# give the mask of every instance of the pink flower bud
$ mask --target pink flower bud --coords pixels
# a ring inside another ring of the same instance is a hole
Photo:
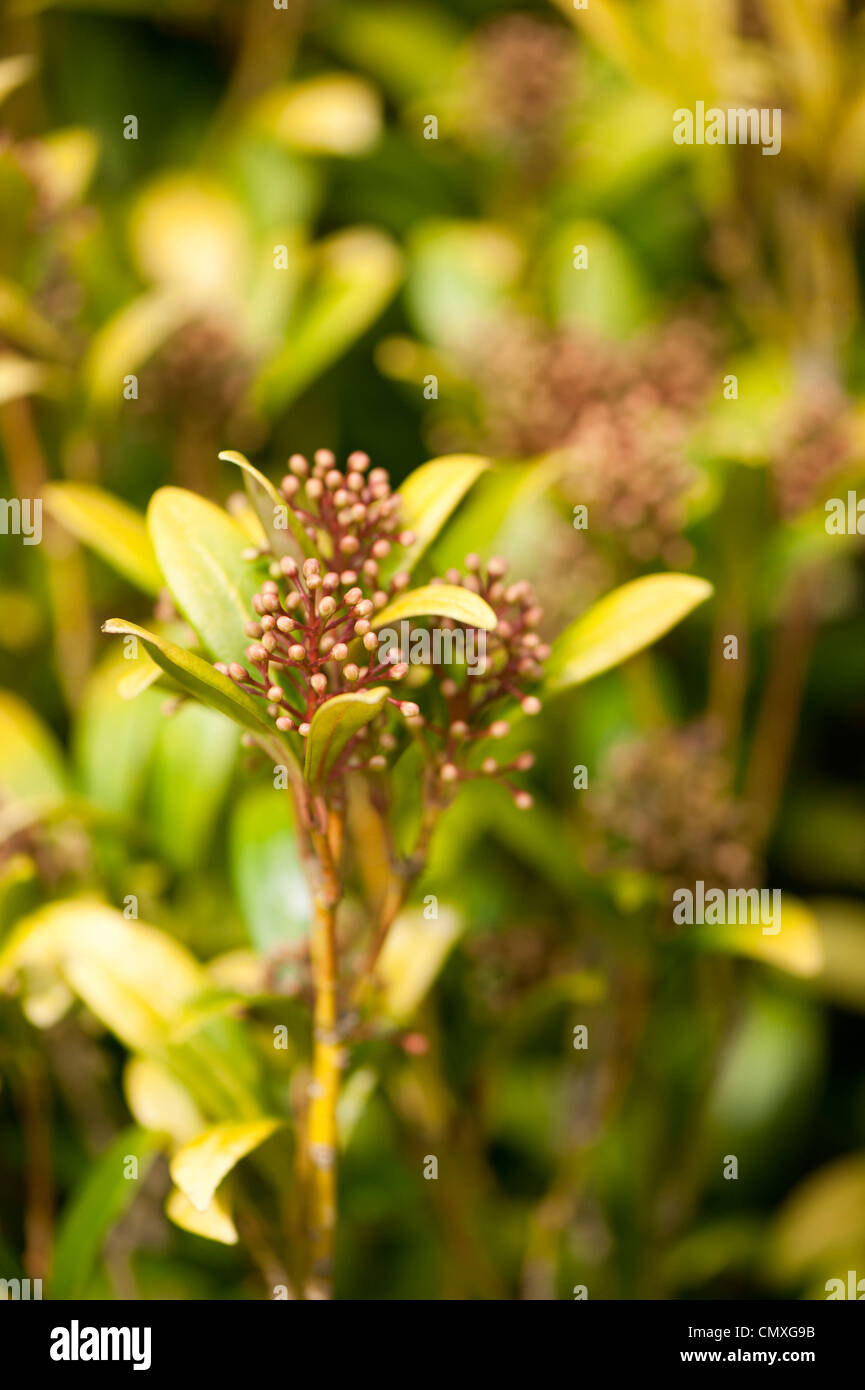
[[[445,782],[452,783],[458,780],[459,776],[458,768],[452,763],[445,763],[440,770],[440,779]]]
[[[262,626],[252,621],[245,623],[244,631],[246,635],[251,638],[257,638],[261,636]]]
[[[269,701],[276,704],[280,704],[284,699],[284,693],[280,687],[275,685],[270,687],[267,693],[267,697]]]
[[[326,618],[332,616],[336,609],[336,603],[333,597],[327,596],[321,600],[319,607],[319,611],[322,616]]]
[[[316,693],[321,694],[325,692],[328,684],[326,675],[322,672],[314,674],[310,679],[310,685]]]
[[[357,680],[359,675],[359,669],[355,663],[347,663],[342,670],[346,680],[353,682]]]
[[[332,468],[335,463],[335,455],[330,449],[320,448],[313,455],[315,464],[321,468]]]
[[[292,473],[300,477],[306,477],[309,472],[309,465],[305,457],[299,453],[295,453],[289,459],[288,466]]]
[[[415,702],[404,701],[399,704],[400,712],[408,719],[416,718],[420,713],[419,707]]]
[[[369,455],[362,451],[354,451],[348,455],[346,462],[348,466],[355,471],[362,473],[368,468],[370,461]]]
[[[294,729],[294,721],[290,717],[284,716],[280,716],[276,721],[276,726],[280,731],[287,732]]]
[[[303,722],[298,727],[298,732],[301,736],[306,737],[309,733],[310,727],[309,723]]]
[[[286,556],[279,561],[281,572],[287,577],[292,577],[296,575],[298,567],[296,562],[293,558]]]
[[[268,654],[266,649],[261,643],[252,643],[246,650],[245,654],[250,662],[254,664],[260,664],[266,661]]]
[[[481,764],[481,770],[484,774],[489,775],[495,774],[498,771],[499,765],[495,758],[490,757],[483,760]]]
[[[535,715],[540,712],[542,705],[540,700],[537,696],[531,695],[525,697],[521,702],[521,708],[526,715]]]
[[[526,771],[532,768],[536,762],[535,755],[531,752],[523,752],[516,757],[514,761],[514,768],[520,771]]]
[[[348,655],[348,647],[345,643],[339,642],[334,645],[330,653],[333,660],[340,661],[345,660]]]
[[[228,668],[228,673],[233,680],[238,681],[245,681],[249,679],[249,674],[243,666],[234,661]]]
[[[495,556],[490,559],[488,566],[488,574],[494,578],[501,578],[507,571],[508,566],[506,561],[503,557]]]
[[[221,675],[229,675],[229,668],[226,664],[219,662],[214,663],[214,669],[218,671]]]
[[[363,637],[363,645],[366,650],[371,652],[375,650],[378,644],[378,638],[375,632],[369,631]]]
[[[519,809],[524,810],[530,809],[534,804],[531,794],[526,791],[521,790],[514,795],[514,800],[515,804]]]
[[[392,678],[396,680],[402,679],[407,673],[409,668],[407,663],[403,662],[398,662],[393,665],[391,672]]]
[[[497,720],[490,725],[488,732],[491,737],[498,739],[504,738],[510,731],[510,726],[507,721],[501,720]]]
[[[391,546],[388,540],[382,538],[374,542],[371,551],[372,556],[378,560],[384,559],[390,552]]]
[[[289,647],[288,656],[294,662],[303,662],[306,658],[306,648],[300,644],[294,644]]]

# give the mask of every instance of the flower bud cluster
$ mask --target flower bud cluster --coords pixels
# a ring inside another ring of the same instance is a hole
[[[392,493],[386,470],[371,467],[367,454],[352,452],[341,471],[331,451],[322,449],[310,461],[294,454],[279,489],[318,553],[304,559],[287,556],[271,560],[270,575],[252,601],[245,663],[216,664],[237,686],[260,700],[281,734],[305,738],[317,711],[333,696],[380,686],[411,685],[431,706],[427,718],[416,701],[394,693],[387,703],[403,717],[403,730],[417,739],[443,796],[463,779],[481,775],[501,778],[532,765],[529,753],[501,766],[494,758],[472,759],[478,740],[504,738],[510,726],[497,716],[502,706],[517,701],[526,715],[539,712],[541,702],[525,689],[539,680],[548,650],[536,631],[543,615],[527,582],[508,583],[505,561],[494,557],[484,569],[478,556],[467,556],[465,576],[454,570],[431,582],[460,586],[483,597],[496,614],[497,628],[486,634],[486,662],[477,675],[438,666],[412,672],[408,662],[379,651],[377,616],[409,583],[408,572],[394,567],[400,548],[414,544],[414,534],[400,525],[400,495]],[[348,743],[330,775],[353,770],[384,771],[403,744],[383,714],[363,727]],[[519,806],[532,804],[528,794],[511,787]],[[457,626],[448,618],[435,618],[440,627]],[[258,560],[261,552],[251,549],[246,558]]]

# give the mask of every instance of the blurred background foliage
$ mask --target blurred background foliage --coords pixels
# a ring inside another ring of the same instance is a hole
[[[862,549],[858,536],[827,536],[823,502],[863,483],[865,6],[852,0],[590,0],[589,7],[471,0],[288,0],[279,10],[264,0],[18,0],[4,9],[0,71],[0,428],[4,497],[46,497],[43,544],[3,537],[0,603],[0,974],[19,922],[29,922],[25,994],[0,1001],[0,1275],[44,1277],[55,1297],[260,1298],[282,1279],[271,1232],[293,1215],[270,1209],[257,1186],[287,1159],[287,1138],[264,1129],[204,1232],[189,1205],[166,1221],[167,1151],[196,1133],[198,1110],[225,1123],[283,1110],[309,1045],[297,1012],[308,905],[289,814],[220,716],[187,705],[166,713],[164,691],[118,692],[129,663],[100,645],[99,622],[120,611],[148,621],[161,600],[136,520],[154,489],[169,481],[230,503],[238,482],[216,453],[241,448],[277,478],[290,451],[365,449],[399,481],[428,456],[467,450],[493,459],[434,548],[439,573],[471,551],[505,554],[538,587],[552,632],[613,585],[656,569],[692,570],[715,584],[715,598],[657,648],[555,703],[523,731],[537,755],[529,814],[483,783],[466,786],[435,837],[430,865],[384,962],[389,1023],[355,1047],[344,1100],[338,1296],[376,1299],[593,1297],[823,1297],[826,1279],[865,1272],[865,804],[862,797],[865,670]],[[786,929],[757,941],[670,926],[670,888],[697,879],[782,888]],[[695,103],[782,108],[783,151],[674,144],[671,112]],[[354,812],[371,894],[386,873],[360,794]],[[140,913],[112,936],[78,905],[82,894]],[[185,1074],[180,1087],[151,1058],[156,1032]],[[124,1181],[118,1157],[139,1155],[142,1182]],[[440,898],[438,923],[420,916],[426,894]],[[439,1180],[423,1180],[426,1154],[439,1156]],[[292,1043],[274,1052],[271,1029],[282,1023]],[[738,661],[723,659],[726,635],[738,636]]]

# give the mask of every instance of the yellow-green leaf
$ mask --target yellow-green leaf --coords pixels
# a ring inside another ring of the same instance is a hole
[[[765,932],[763,924],[738,922],[700,928],[699,940],[711,950],[745,956],[807,979],[819,975],[823,965],[823,946],[821,934],[815,915],[806,903],[782,893],[780,912],[772,926],[778,925],[778,930]]]
[[[84,366],[84,376],[93,405],[101,408],[118,407],[123,403],[124,377],[137,372],[168,338],[190,315],[190,306],[179,295],[159,290],[142,295],[125,305],[101,327],[92,340]]]
[[[238,202],[219,181],[196,173],[184,172],[161,176],[143,191],[133,209],[129,228],[132,253],[142,275],[152,282],[177,290],[187,303],[193,301],[213,308],[241,305],[245,278],[251,255],[250,233]]]
[[[180,1228],[196,1235],[227,1245],[238,1244],[239,1237],[228,1205],[220,1196],[216,1195],[203,1212],[198,1210],[179,1189],[173,1188],[166,1202],[165,1211],[170,1220]]]
[[[316,712],[311,722],[307,740],[304,776],[310,783],[317,784],[324,779],[345,747],[350,738],[381,711],[390,693],[388,686],[379,686],[370,689],[338,695],[325,702]]]
[[[0,690],[0,788],[5,796],[27,804],[43,805],[61,800],[66,792],[66,781],[61,750],[50,731],[37,717],[26,703],[11,692]]]
[[[395,292],[403,269],[399,250],[391,239],[375,228],[352,228],[336,233],[317,248],[317,266],[305,302],[304,312],[290,326],[283,349],[268,363],[254,387],[259,405],[270,415],[280,414],[301,391],[344,352],[374,322]]]
[[[29,80],[36,70],[38,65],[35,58],[29,54],[17,54],[6,57],[0,63],[0,102],[25,82]]]
[[[263,746],[267,741],[268,751],[276,749],[277,761],[286,756],[293,764],[297,760],[289,746],[280,739],[275,729],[267,724],[252,696],[242,690],[203,659],[162,637],[123,619],[110,619],[102,626],[102,631],[111,635],[133,635],[143,643],[154,660],[185,692],[206,705],[218,710],[256,736]]]
[[[157,929],[140,922],[126,920],[120,912],[95,900],[78,899],[50,904],[19,923],[0,950],[0,984],[7,983],[12,976],[30,970],[58,974],[119,1039],[135,1051],[152,1051],[163,1045],[174,1020],[184,1006],[208,986],[206,972],[180,944]]]
[[[220,508],[198,495],[176,487],[163,487],[155,493],[148,508],[147,523],[156,558],[176,604],[200,638],[203,646],[221,662],[242,661],[248,641],[243,628],[253,615],[252,598],[261,585],[257,568],[242,557],[248,543],[242,529]]]
[[[253,113],[254,123],[280,144],[305,153],[353,156],[364,154],[377,143],[381,133],[381,104],[376,89],[363,79],[347,73],[321,74],[295,84],[282,84],[264,94]]]
[[[767,1263],[770,1273],[781,1282],[797,1280],[808,1274],[836,1275],[846,1279],[847,1270],[856,1266],[847,1261],[859,1258],[865,1236],[865,1154],[855,1153],[834,1161],[821,1168],[796,1188],[779,1213],[768,1241]]]
[[[277,1118],[263,1118],[257,1120],[235,1124],[222,1124],[210,1128],[177,1151],[170,1164],[171,1176],[176,1185],[200,1213],[207,1209],[220,1183],[239,1161],[267,1140],[285,1122]]]
[[[124,1091],[131,1114],[144,1129],[169,1136],[178,1145],[185,1144],[207,1127],[207,1122],[187,1090],[164,1065],[151,1058],[136,1056],[131,1059],[126,1067],[123,1080]]]
[[[439,974],[452,948],[464,929],[465,923],[452,909],[440,905],[438,919],[428,921],[419,910],[408,910],[401,914],[390,929],[377,966],[377,974],[382,987],[384,1010],[393,1019],[409,1020]]]
[[[240,467],[244,473],[244,484],[249,498],[276,555],[292,554],[296,548],[291,543],[291,538],[304,556],[313,555],[314,548],[301,522],[289,504],[269,479],[249,462],[242,453],[231,449],[219,453],[219,459]],[[277,526],[276,515],[284,516],[288,526]]]
[[[490,467],[490,461],[477,455],[459,454],[433,459],[414,470],[398,489],[402,503],[399,515],[401,527],[415,533],[415,541],[407,548],[395,552],[389,570],[410,570],[431,544],[447,520],[482,472]]]
[[[163,583],[143,517],[126,503],[95,486],[70,482],[57,482],[46,485],[42,494],[48,511],[62,525],[138,588],[151,595],[157,595]]]
[[[645,576],[624,585],[602,598],[563,632],[556,641],[548,665],[547,687],[551,692],[579,684],[619,664],[660,638],[713,593],[712,585],[702,578],[678,573]]]
[[[457,585],[443,584],[433,584],[402,592],[372,618],[372,627],[379,628],[408,617],[435,616],[449,618],[471,627],[487,630],[495,629],[497,621],[494,611],[486,601],[470,590]]]

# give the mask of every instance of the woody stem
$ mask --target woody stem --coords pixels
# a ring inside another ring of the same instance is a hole
[[[318,869],[314,900],[311,951],[314,991],[314,1033],[312,1079],[307,1122],[307,1142],[310,1178],[308,1218],[311,1274],[309,1292],[313,1297],[331,1297],[336,1223],[337,1105],[339,1091],[341,1047],[338,1029],[338,968],[336,934],[336,911],[341,892],[337,869],[331,850],[329,834],[312,831],[311,838]]]

